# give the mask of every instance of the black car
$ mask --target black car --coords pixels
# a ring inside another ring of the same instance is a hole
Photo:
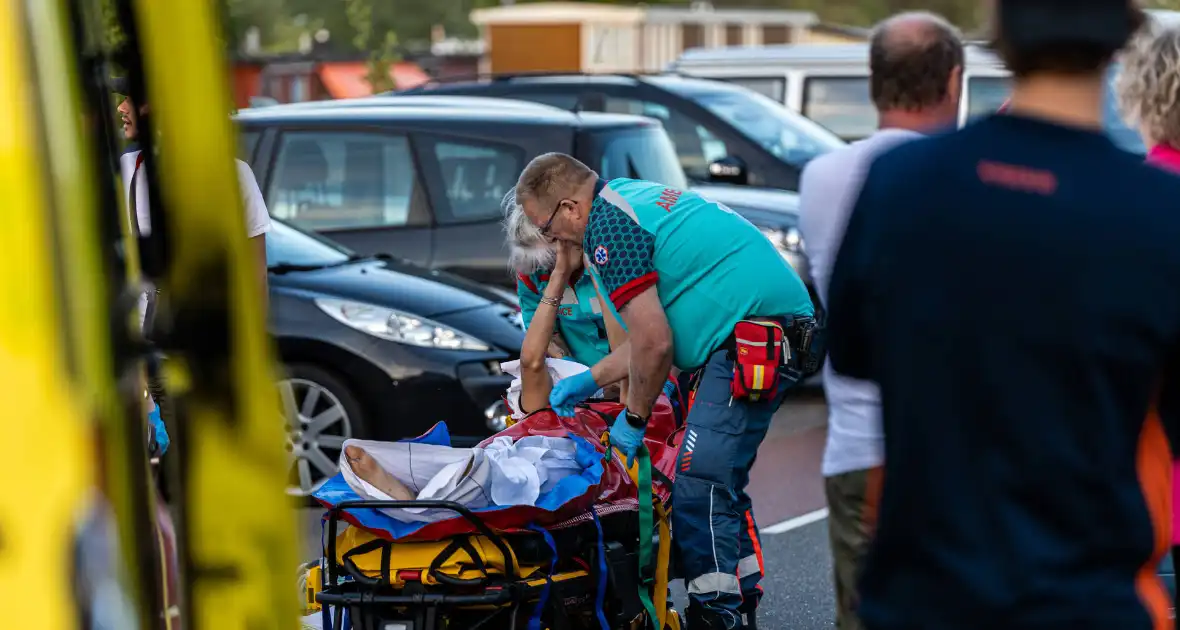
[[[697,182],[716,181],[797,191],[802,168],[810,159],[846,143],[823,127],[760,94],[734,84],[672,75],[637,76],[633,75],[569,74],[561,75],[531,75],[499,77],[488,81],[429,84],[396,94],[444,94],[501,97],[533,101],[573,111],[637,114],[661,119],[674,144],[681,164],[689,178]]]
[[[362,254],[390,253],[431,268],[444,269],[488,285],[513,286],[501,226],[500,202],[529,159],[551,150],[569,153],[596,169],[604,178],[635,177],[660,182],[675,188],[688,188],[685,174],[659,121],[630,115],[578,114],[534,104],[487,98],[476,105],[464,105],[461,98],[426,98],[432,102],[420,106],[391,97],[398,104],[383,107],[366,98],[365,102],[271,107],[240,112],[237,119],[243,135],[244,159],[251,162],[272,215],[310,230],[316,230]],[[762,229],[804,275],[797,226],[797,196],[786,192],[725,185],[700,186],[700,193],[727,205]],[[498,100],[511,107],[488,107],[486,100]]]
[[[275,340],[284,371],[280,389],[291,424],[288,445],[293,454],[292,493],[306,494],[335,472],[340,448],[346,437],[392,440],[419,435],[439,421],[446,421],[457,442],[474,442],[503,427],[506,412],[501,399],[512,379],[500,371],[499,363],[518,358],[524,334],[518,310],[472,282],[386,256],[362,256],[275,219],[266,241],[270,288],[269,329]]]

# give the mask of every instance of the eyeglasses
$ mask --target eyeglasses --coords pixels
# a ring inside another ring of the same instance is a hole
[[[566,199],[563,199],[558,202],[546,223],[539,229],[542,236],[549,237],[549,231],[553,222]]]

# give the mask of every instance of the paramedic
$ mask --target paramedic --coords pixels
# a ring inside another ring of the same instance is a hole
[[[1180,216],[1175,210],[1180,179],[1118,149],[1103,133],[1104,75],[1112,59],[1144,20],[1134,0],[997,0],[996,49],[1012,73],[1014,86],[1009,108],[950,134],[910,141],[883,154],[869,169],[829,281],[829,350],[835,371],[878,382],[883,403],[886,466],[878,524],[861,583],[860,617],[867,628],[1162,629],[1170,627],[1168,594],[1154,572],[1168,542],[1171,465],[1166,431],[1180,423]]]
[[[827,305],[828,280],[847,219],[867,169],[875,157],[886,150],[928,132],[953,129],[958,117],[964,53],[959,32],[942,18],[928,13],[905,13],[890,18],[873,30],[869,54],[872,97],[877,110],[880,130],[868,138],[813,160],[803,171],[800,188],[800,225],[820,299]],[[828,522],[836,595],[836,627],[840,630],[861,628],[856,612],[856,585],[875,522],[883,459],[883,438],[880,425],[880,399],[875,384],[835,373],[827,364],[822,380],[828,407],[828,436],[822,464],[826,497],[830,512]]]
[[[514,189],[504,198],[505,228],[510,254],[510,264],[516,271],[518,297],[527,334],[521,353],[522,411],[526,414],[548,407],[567,418],[575,414],[575,405],[601,390],[603,398],[625,400],[626,378],[617,383],[607,383],[601,371],[611,363],[600,365],[613,349],[622,346],[626,339],[625,328],[612,306],[601,298],[589,273],[583,273],[583,253],[580,244],[551,243],[530,221],[516,201]],[[557,359],[568,358],[592,369],[553,383],[545,364],[546,356]],[[534,337],[539,333],[534,324],[538,312],[544,313],[550,308],[555,310],[555,322],[542,319],[540,328],[549,330],[552,340],[544,349]],[[674,381],[669,379],[663,388],[675,411],[679,414]],[[560,278],[557,286],[550,283],[556,278]]]
[[[1155,33],[1136,38],[1135,45],[1121,55],[1122,65],[1117,81],[1117,90],[1122,116],[1130,123],[1136,125],[1148,149],[1147,162],[1180,174],[1180,108],[1175,105],[1180,102],[1180,26],[1168,25]],[[1172,553],[1173,561],[1180,556],[1180,499],[1176,494],[1180,487],[1174,480],[1172,510]],[[1180,459],[1176,459],[1173,468],[1173,479],[1180,477]],[[1176,442],[1173,442],[1173,456],[1180,455]]]
[[[749,499],[744,491],[754,456],[787,387],[801,376],[794,364],[800,353],[792,350],[790,367],[783,369],[781,355],[767,356],[780,346],[770,343],[786,336],[794,350],[799,344],[797,332],[813,321],[813,307],[802,281],[756,228],[723,206],[709,202],[694,193],[627,178],[603,182],[592,169],[568,155],[552,153],[536,157],[522,172],[515,191],[525,213],[547,238],[584,247],[586,264],[599,288],[621,315],[630,336],[624,346],[598,364],[607,383],[628,376],[626,407],[611,429],[612,443],[630,457],[637,451],[653,404],[673,364],[683,370],[703,369],[681,449],[673,493],[675,542],[689,593],[688,628],[692,630],[754,628],[761,573],[760,545]],[[745,382],[751,398],[733,394],[736,356],[760,362],[758,383]],[[757,351],[735,350],[735,326],[747,319],[763,321],[743,325],[764,333]]]

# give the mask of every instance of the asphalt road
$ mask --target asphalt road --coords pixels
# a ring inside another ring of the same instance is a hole
[[[753,469],[749,488],[760,527],[781,531],[791,520],[812,514],[825,507],[819,468],[826,431],[826,408],[821,397],[810,393],[789,400],[776,416]],[[764,533],[762,539],[766,576],[762,583],[765,594],[761,604],[758,622],[761,630],[814,630],[834,627],[834,600],[831,577],[831,563],[827,540],[827,520],[822,518],[780,533]],[[304,510],[304,541],[301,558],[306,561],[318,556],[320,510]],[[673,584],[674,601],[681,611],[685,603],[683,585]]]

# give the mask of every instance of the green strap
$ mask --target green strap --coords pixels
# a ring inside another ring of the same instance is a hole
[[[641,444],[637,452],[639,531],[639,589],[638,596],[647,612],[650,625],[654,627],[658,620],[650,592],[654,585],[653,548],[652,540],[655,534],[652,488],[652,467],[649,453],[645,445]]]
[[[639,581],[638,596],[647,613],[649,625],[653,626],[659,621],[650,592],[654,585],[653,550],[652,540],[655,534],[652,473],[650,455],[645,445],[641,444],[636,452],[637,471],[639,528]],[[609,462],[614,448],[608,444],[605,459]],[[624,466],[628,463],[624,459]]]

